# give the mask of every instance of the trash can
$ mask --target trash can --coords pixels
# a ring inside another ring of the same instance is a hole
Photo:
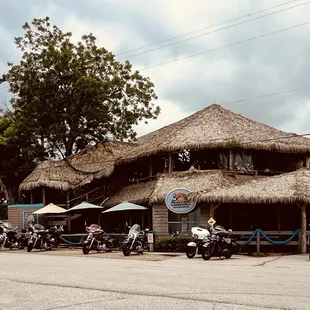
[[[154,252],[154,239],[155,239],[154,237],[155,233],[150,231],[149,233],[148,231],[147,238],[149,246],[150,252]]]

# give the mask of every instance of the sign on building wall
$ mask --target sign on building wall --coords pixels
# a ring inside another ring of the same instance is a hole
[[[167,194],[165,202],[166,205],[169,210],[177,214],[185,214],[190,212],[195,208],[196,204],[196,202],[188,200],[187,196],[191,193],[191,191],[187,189],[176,189]]]

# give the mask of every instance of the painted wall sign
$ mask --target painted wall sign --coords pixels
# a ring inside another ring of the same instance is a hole
[[[168,209],[173,212],[177,214],[185,214],[190,212],[195,208],[196,204],[196,202],[188,200],[187,195],[191,193],[191,191],[183,188],[184,189],[176,189],[167,194],[165,202]]]

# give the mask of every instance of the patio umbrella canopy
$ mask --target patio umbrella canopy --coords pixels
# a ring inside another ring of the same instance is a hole
[[[32,213],[33,214],[58,214],[63,213],[67,210],[65,209],[60,207],[52,203],[51,203],[46,206]]]
[[[103,209],[103,207],[86,202],[83,202],[73,207],[68,210],[64,211],[67,213],[82,213],[83,211],[94,210],[98,210]]]
[[[120,211],[126,211],[143,210],[147,210],[147,208],[139,205],[128,202],[123,202],[109,209],[102,212],[103,213],[113,212]]]

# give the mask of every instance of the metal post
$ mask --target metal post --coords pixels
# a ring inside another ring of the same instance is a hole
[[[33,203],[33,193],[31,189],[30,194],[30,201],[32,205]]]
[[[69,190],[66,195],[66,208],[69,209],[70,207],[70,195]]]
[[[212,203],[210,203],[210,218],[216,219],[213,217],[215,217],[215,213],[214,204]]]

